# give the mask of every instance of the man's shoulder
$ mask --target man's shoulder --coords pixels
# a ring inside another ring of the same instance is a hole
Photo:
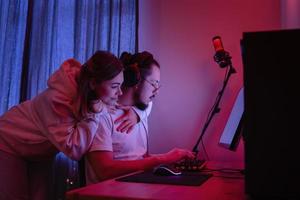
[[[108,114],[111,116],[110,117],[114,120],[123,115],[124,114],[124,110],[122,109],[117,109],[113,112]]]

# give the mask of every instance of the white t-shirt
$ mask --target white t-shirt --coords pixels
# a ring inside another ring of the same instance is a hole
[[[101,116],[100,119],[99,126],[91,146],[88,152],[99,151],[109,151],[113,152],[113,159],[120,160],[135,160],[142,159],[145,154],[147,154],[148,148],[148,120],[147,118],[150,112],[152,107],[152,103],[150,103],[148,107],[145,111],[141,111],[137,109],[135,109],[140,117],[140,122],[135,125],[132,130],[129,134],[120,132],[116,130],[119,124],[114,124],[115,119],[116,119],[123,114],[123,110],[117,110],[115,114],[106,114]],[[89,184],[100,182],[87,159],[85,160],[86,168],[86,183]]]

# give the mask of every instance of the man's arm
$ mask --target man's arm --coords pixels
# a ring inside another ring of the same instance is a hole
[[[157,165],[159,165],[160,162],[159,162],[157,157],[150,157],[140,160],[131,160],[127,161],[119,160],[114,160],[113,158],[113,154],[112,152],[104,151],[96,151],[92,152],[89,152],[87,155],[88,162],[90,163],[95,173],[100,181],[111,178],[116,177],[133,172],[141,170],[145,170],[150,169]]]
[[[188,150],[180,149],[176,148],[165,154],[161,154],[147,157],[143,159],[137,160],[113,160],[113,153],[109,151],[95,151],[87,153],[87,158],[95,173],[100,181],[116,177],[137,171],[142,170],[148,170],[153,168],[158,165],[163,164],[170,164],[181,160],[187,158],[194,158],[194,154]]]

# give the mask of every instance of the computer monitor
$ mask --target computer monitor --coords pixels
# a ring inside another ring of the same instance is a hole
[[[244,69],[244,89],[245,107],[244,116],[243,135],[245,154],[245,192],[253,199],[300,199],[299,181],[300,179],[299,135],[300,131],[299,120],[300,107],[299,86],[299,65],[300,29],[294,30],[282,30],[272,31],[250,32],[243,33],[242,44],[242,53]]]
[[[242,87],[239,92],[237,96],[234,104],[225,126],[222,133],[219,141],[219,145],[223,147],[232,151],[234,151],[237,149],[240,139],[242,135],[243,120],[244,106],[244,88]]]

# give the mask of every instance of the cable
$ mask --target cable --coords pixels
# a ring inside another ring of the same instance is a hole
[[[206,168],[201,171],[208,171],[213,172],[215,171],[223,173],[239,173],[244,174],[244,169],[227,168],[224,168],[214,169]]]
[[[213,174],[213,177],[227,178],[232,179],[243,179],[244,177],[244,169],[227,168],[214,169],[204,168],[206,169],[202,169],[201,172],[208,173],[218,172],[221,174]]]

